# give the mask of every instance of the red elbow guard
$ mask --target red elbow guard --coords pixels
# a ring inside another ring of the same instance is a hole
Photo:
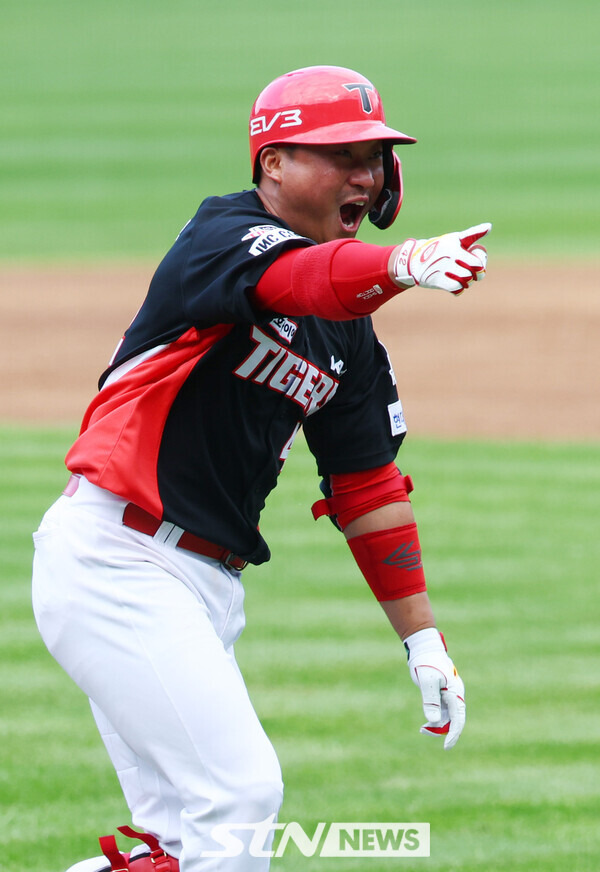
[[[360,535],[349,539],[348,543],[358,566],[378,601],[382,602],[406,597],[427,590],[421,557],[421,551],[416,522],[405,526]]]
[[[403,476],[393,462],[374,469],[356,473],[330,476],[334,496],[320,500],[311,507],[315,520],[324,515],[337,516],[339,527],[343,529],[356,518],[389,503],[409,501],[409,495],[414,488],[410,476]]]

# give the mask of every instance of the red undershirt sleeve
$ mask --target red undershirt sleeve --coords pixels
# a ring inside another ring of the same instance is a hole
[[[323,244],[290,250],[282,254],[264,273],[253,292],[253,301],[258,307],[291,316],[314,315],[331,320],[349,320],[367,315],[401,291],[388,275],[388,262],[394,246],[381,246],[364,243],[357,240],[335,240]]]

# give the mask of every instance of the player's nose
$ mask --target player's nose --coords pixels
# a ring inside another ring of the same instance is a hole
[[[372,188],[375,184],[375,176],[372,168],[369,162],[361,160],[356,160],[352,166],[349,177],[349,182],[353,185],[368,189]]]

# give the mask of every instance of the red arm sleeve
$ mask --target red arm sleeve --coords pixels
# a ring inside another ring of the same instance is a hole
[[[349,320],[369,314],[402,290],[389,278],[388,261],[394,246],[385,247],[363,243],[357,240],[335,240],[324,244],[290,250],[281,255],[264,273],[253,293],[253,301],[261,308],[292,316],[314,315],[331,320]]]

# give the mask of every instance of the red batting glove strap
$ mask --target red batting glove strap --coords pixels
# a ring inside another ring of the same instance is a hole
[[[402,598],[427,590],[421,558],[421,551],[416,522],[400,527],[368,533],[348,539],[348,544],[362,573],[378,601],[383,602]]]

